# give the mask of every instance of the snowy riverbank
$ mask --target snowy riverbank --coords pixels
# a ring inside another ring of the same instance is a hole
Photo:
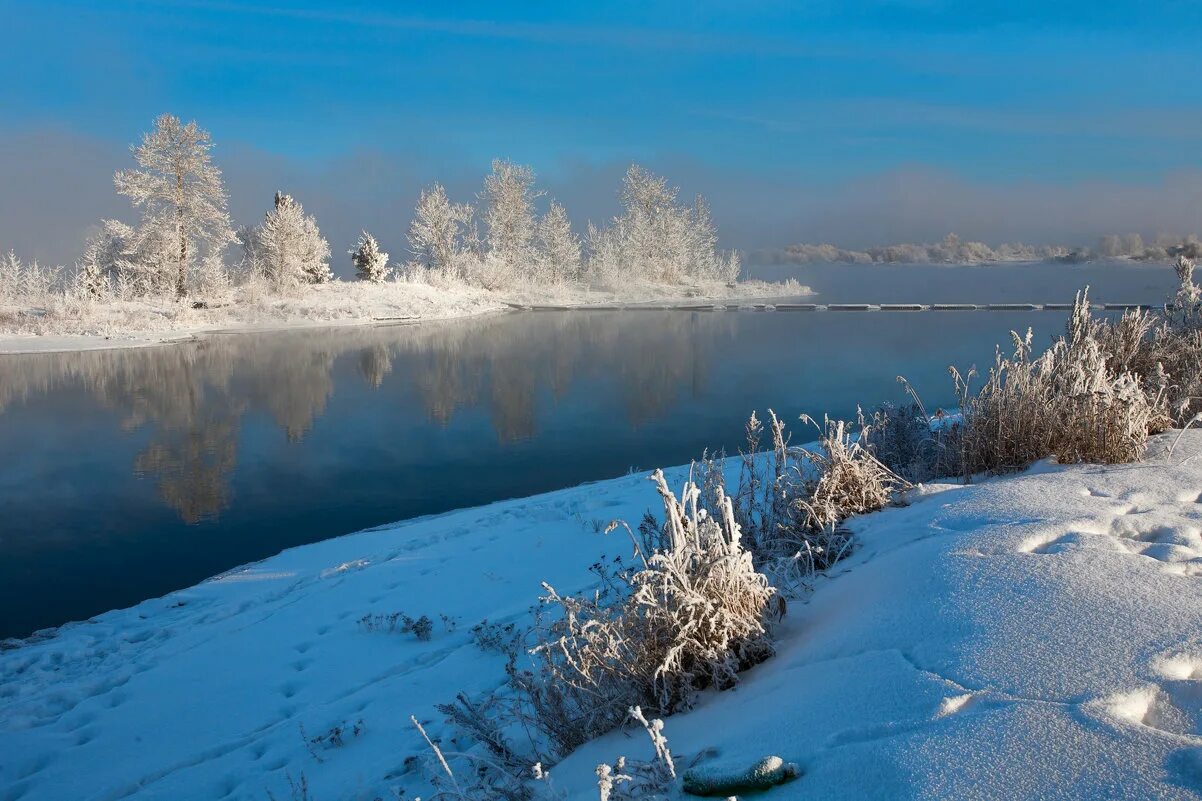
[[[245,295],[235,290],[229,297],[196,309],[190,303],[135,301],[82,304],[55,310],[35,310],[0,307],[0,354],[39,353],[148,346],[184,340],[207,334],[335,326],[410,323],[466,317],[540,304],[583,308],[620,305],[687,305],[719,301],[747,301],[805,297],[813,292],[793,281],[774,283],[755,280],[733,284],[667,285],[639,282],[617,290],[574,285],[492,291],[463,284],[443,285],[399,281],[376,284],[337,281],[311,287],[292,295]]]
[[[911,495],[911,505],[851,520],[861,545],[805,602],[792,604],[779,632],[779,655],[751,671],[734,692],[706,694],[696,710],[667,719],[666,733],[679,763],[735,763],[775,753],[803,768],[801,779],[770,792],[768,798],[1197,798],[1202,792],[1202,463],[1202,433],[1186,432],[1171,457],[1164,452],[1175,433],[1155,439],[1146,463],[1111,467],[1038,465],[1022,474],[970,485],[934,484]],[[592,521],[636,520],[657,502],[653,485],[636,475],[404,523],[297,548],[131,609],[116,611],[0,652],[0,799],[185,799],[289,797],[287,776],[306,776],[313,800],[369,799],[421,794],[423,785],[412,756],[425,753],[407,715],[442,726],[433,705],[494,686],[503,679],[502,657],[477,649],[468,630],[483,619],[500,623],[525,620],[543,579],[568,592],[589,586],[593,561],[628,551],[624,537],[598,534]],[[618,756],[645,757],[646,740],[614,733],[580,749],[551,771],[557,784],[579,799],[595,797],[593,767]],[[398,612],[434,619],[432,638],[364,629],[360,617]],[[341,725],[340,745],[323,736]]]

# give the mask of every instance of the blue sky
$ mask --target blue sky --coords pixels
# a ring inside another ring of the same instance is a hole
[[[122,161],[124,148],[163,110],[196,119],[213,133],[233,190],[269,196],[272,181],[304,186],[337,227],[380,226],[401,215],[422,183],[438,179],[468,195],[494,155],[529,162],[580,219],[612,213],[613,182],[622,165],[636,158],[666,172],[688,192],[706,192],[734,244],[745,249],[816,237],[854,246],[884,237],[921,239],[946,229],[986,238],[1054,239],[1093,236],[1129,220],[1130,230],[1178,229],[1192,220],[1179,207],[1195,195],[1202,141],[1202,7],[1188,3],[866,2],[524,3],[195,2],[0,2],[7,30],[0,54],[0,179],[55,186],[55,154]],[[91,216],[121,212],[103,176],[126,163],[109,163],[72,181],[82,197],[102,204]],[[0,245],[32,235],[35,224],[0,221]],[[1034,195],[1088,208],[1031,212]],[[267,201],[233,196],[234,213],[250,215]],[[0,213],[33,214],[0,199]]]

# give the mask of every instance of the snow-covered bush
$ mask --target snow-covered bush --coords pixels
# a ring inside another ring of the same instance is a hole
[[[1178,289],[1167,305],[1160,325],[1154,326],[1149,348],[1141,352],[1139,366],[1149,385],[1163,387],[1164,402],[1174,423],[1185,426],[1202,408],[1202,290],[1193,281],[1194,261],[1186,256],[1179,256],[1174,264],[1179,280]]]
[[[747,425],[747,450],[743,453],[735,504],[737,523],[755,535],[751,538],[756,563],[782,591],[797,594],[811,575],[827,569],[851,551],[852,533],[842,525],[848,517],[883,509],[908,483],[877,458],[868,440],[875,432],[861,415],[856,433],[847,422],[828,419],[820,428],[816,449],[790,447],[784,424],[770,411],[772,452],[758,453],[762,427],[754,413]],[[705,467],[706,484],[715,484],[722,492],[722,468]]]
[[[880,461],[901,478],[911,483],[931,480],[936,477],[959,474],[958,449],[948,446],[941,434],[945,427],[933,426],[932,421],[920,404],[898,405],[886,402],[871,413],[871,424],[863,434],[862,442]]]
[[[751,552],[744,546],[729,499],[719,493],[719,504],[713,516],[699,505],[700,489],[689,481],[677,500],[659,470],[652,477],[664,503],[664,527],[635,545],[640,564],[635,571],[619,576],[627,593],[616,603],[607,605],[597,597],[562,596],[546,584],[544,602],[558,613],[536,630],[535,668],[513,676],[536,725],[562,756],[584,742],[622,724],[631,706],[640,706],[660,715],[689,707],[697,691],[712,686],[723,688],[736,684],[738,672],[769,657],[773,651],[764,617],[775,591],[753,566]]]
[[[1179,279],[1179,288],[1166,307],[1166,314],[1169,324],[1174,328],[1180,330],[1189,330],[1202,329],[1202,290],[1193,281],[1195,261],[1183,255],[1177,257],[1173,265]]]
[[[854,434],[846,421],[826,419],[820,431],[817,450],[805,452],[813,475],[806,483],[805,490],[794,502],[797,514],[795,518],[804,532],[825,536],[827,540],[842,541],[833,534],[842,522],[853,515],[881,510],[890,502],[895,493],[907,484],[885,465],[861,442],[871,431],[861,416],[858,433]],[[843,554],[824,548],[806,556],[821,570],[833,563]],[[800,545],[808,548],[811,540],[802,538]],[[781,534],[788,537],[787,531]]]
[[[659,470],[652,475],[664,505],[665,522],[640,527],[638,535],[620,523],[634,544],[637,566],[611,574],[603,571],[603,590],[586,596],[562,595],[545,583],[544,607],[529,634],[531,667],[519,668],[518,641],[507,636],[497,643],[509,649],[507,691],[474,702],[461,693],[454,703],[440,706],[459,740],[476,744],[469,753],[445,754],[427,738],[439,758],[433,772],[444,798],[527,799],[546,789],[544,766],[563,757],[582,744],[620,726],[632,717],[646,729],[656,748],[658,764],[624,772],[624,760],[598,773],[599,784],[611,799],[644,798],[635,791],[647,791],[675,778],[660,721],[647,721],[643,708],[661,716],[690,707],[697,692],[708,687],[727,688],[738,682],[738,673],[774,653],[765,618],[776,591],[753,566],[752,554],[744,545],[730,500],[717,489],[713,516],[701,506],[702,492],[691,480],[677,499]],[[471,784],[460,785],[448,763],[458,761],[470,765]]]
[[[349,252],[358,279],[375,283],[381,283],[388,277],[390,270],[388,263],[389,254],[380,250],[378,243],[370,233],[363,231],[355,248]]]
[[[818,428],[819,436],[815,450],[790,446],[784,423],[769,409],[771,451],[760,452],[763,425],[753,413],[746,427],[747,445],[741,456],[738,488],[734,493],[734,518],[747,536],[758,566],[772,577],[778,588],[792,592],[798,590],[806,578],[830,567],[851,550],[851,534],[842,524],[848,517],[881,509],[909,484],[876,456],[870,440],[877,435],[861,414],[856,431],[847,422],[829,419]],[[725,483],[721,460],[703,460],[701,464],[705,496],[725,494]]]
[[[262,223],[253,229],[245,229],[239,234],[250,270],[259,273],[278,286],[325,283],[334,277],[328,263],[331,253],[328,243],[321,235],[314,217],[305,213],[302,205],[289,195],[277,191],[272,209],[268,211]]]
[[[1086,292],[1078,294],[1066,333],[1038,358],[1032,358],[1032,335],[1013,334],[1014,352],[1008,359],[999,352],[982,386],[974,394],[969,387],[971,377],[952,370],[960,396],[963,421],[959,428],[962,467],[967,474],[1018,469],[1053,454],[1062,462],[1120,463],[1134,461],[1141,457],[1149,432],[1168,424],[1160,394],[1137,374],[1110,366],[1097,321],[1091,318]]]

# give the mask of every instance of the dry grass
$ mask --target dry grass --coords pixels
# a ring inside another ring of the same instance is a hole
[[[1161,393],[1124,365],[1142,360],[1140,342],[1146,341],[1146,329],[1141,318],[1130,316],[1115,324],[1092,319],[1086,292],[1078,295],[1066,334],[1038,358],[1032,358],[1032,335],[1013,335],[1014,351],[1011,357],[998,356],[982,386],[974,393],[969,390],[971,378],[952,371],[961,399],[962,422],[958,432],[964,474],[1021,469],[1039,459],[1054,455],[1062,462],[1126,463],[1141,458],[1149,431],[1161,430],[1170,423]]]
[[[753,565],[751,552],[744,547],[730,501],[719,487],[716,515],[699,506],[701,492],[693,482],[687,483],[678,501],[659,470],[652,475],[664,504],[664,525],[651,541],[635,542],[641,567],[622,578],[629,592],[618,604],[605,606],[595,597],[562,596],[546,584],[544,601],[558,613],[541,631],[540,644],[533,649],[536,671],[522,675],[519,684],[529,701],[536,722],[561,755],[622,723],[634,705],[665,715],[689,707],[697,691],[709,687],[727,688],[737,683],[737,673],[773,654],[764,617],[775,591]]]
[[[429,741],[439,758],[429,766],[441,798],[501,799],[512,801],[545,796],[551,791],[544,768],[586,742],[635,718],[651,736],[658,755],[656,764],[629,771],[623,760],[598,772],[598,782],[612,800],[642,798],[647,789],[675,779],[663,771],[671,764],[659,721],[647,721],[641,710],[661,716],[689,707],[700,689],[733,687],[740,672],[773,654],[766,619],[775,591],[754,567],[751,552],[744,546],[730,499],[717,487],[714,516],[700,505],[702,490],[690,480],[677,499],[659,470],[652,475],[664,507],[664,523],[641,528],[641,536],[619,523],[634,543],[637,564],[632,570],[603,577],[602,586],[616,587],[617,593],[597,592],[588,596],[562,595],[545,583],[544,609],[530,634],[532,667],[519,670],[516,640],[508,663],[509,691],[474,701],[461,694],[453,704],[440,706],[458,740],[475,744],[468,752],[445,753]],[[454,762],[466,767],[462,784],[451,769]]]

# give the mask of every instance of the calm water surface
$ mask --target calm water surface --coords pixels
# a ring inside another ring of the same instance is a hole
[[[0,357],[0,636],[16,636],[139,602],[285,548],[400,519],[516,497],[649,468],[686,462],[708,448],[738,449],[747,413],[772,407],[790,421],[802,414],[853,415],[857,405],[902,398],[895,376],[907,375],[931,408],[955,401],[946,366],[986,366],[1009,329],[1033,327],[1041,343],[1063,328],[1064,313],[740,313],[628,312],[509,313],[464,321],[410,326],[215,336],[193,343],[135,350]],[[1164,294],[1140,272],[1122,299],[1149,303]],[[828,289],[822,301],[864,301],[863,287]]]

